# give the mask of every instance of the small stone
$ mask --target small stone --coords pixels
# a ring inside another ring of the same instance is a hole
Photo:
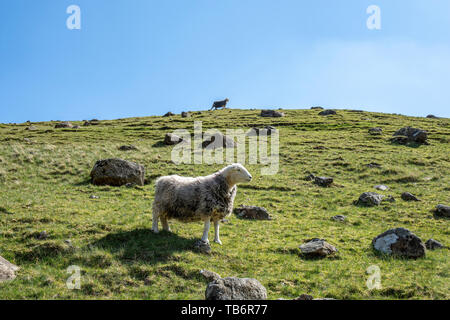
[[[381,135],[382,133],[382,128],[376,127],[375,128],[371,128],[368,130],[369,134],[374,135]]]
[[[200,271],[200,274],[209,282],[217,280],[221,278],[221,276],[215,272],[203,269],[203,270]]]
[[[378,185],[374,186],[374,188],[381,191],[385,191],[389,189],[389,187],[385,185]]]
[[[164,116],[163,114],[163,117],[168,117],[176,115],[171,112],[167,112]]]
[[[337,114],[336,111],[332,110],[328,109],[330,110],[325,110],[320,112],[319,115],[324,116],[332,115],[336,115]]]
[[[332,220],[338,221],[340,222],[344,222],[346,220],[346,216],[342,215],[337,215],[333,217],[332,216]]]
[[[308,257],[324,257],[326,256],[335,254],[337,251],[337,249],[323,239],[313,239],[308,242],[299,246],[300,251],[301,250],[302,254]]]
[[[69,122],[62,122],[57,124],[56,123],[55,128],[73,128],[73,125]]]
[[[44,240],[48,238],[48,235],[46,231],[44,231],[40,232],[37,236],[37,239],[42,240]]]
[[[226,277],[228,278],[221,278],[211,282],[208,285],[205,292],[205,296],[206,300],[267,300],[267,291],[265,287],[256,279],[248,278]]]
[[[262,110],[261,113],[261,117],[283,117],[286,115],[283,113],[278,111],[272,110]]]
[[[367,167],[372,168],[379,168],[383,167],[379,164],[374,162],[367,164]]]
[[[259,220],[272,220],[272,218],[269,213],[266,209],[262,207],[252,206],[246,206],[242,205],[234,210],[238,217],[246,219]]]
[[[401,198],[405,201],[420,201],[417,197],[412,194],[408,192],[404,192],[403,194],[402,192]]]
[[[139,149],[136,146],[132,145],[123,145],[119,147],[118,150],[123,151],[136,151]]]
[[[446,217],[450,217],[450,206],[447,206],[445,205],[440,204],[436,206],[436,214],[439,216]]]
[[[194,249],[195,249],[200,252],[203,253],[207,254],[211,254],[212,250],[210,245],[209,242],[201,241],[203,240],[198,240],[194,245]]]
[[[308,174],[305,178],[306,181],[311,181],[315,180],[316,176],[313,174]]]
[[[65,241],[64,239],[64,243],[71,247],[73,247],[72,243],[70,239],[66,239]]]
[[[171,133],[167,133],[165,136],[164,140],[164,144],[169,145],[175,145],[180,143],[184,141],[182,138],[176,135]]]
[[[327,177],[315,177],[314,181],[316,185],[324,187],[329,187],[333,182],[333,178]]]
[[[99,196],[93,195],[92,196],[91,194],[90,199],[99,199]]]
[[[24,130],[31,131],[35,131],[39,129],[35,126],[32,125],[28,127]]]
[[[383,195],[378,194],[374,192],[364,192],[355,203],[356,205],[369,206],[376,206],[380,205],[384,197]]]
[[[313,300],[313,297],[311,295],[305,294],[303,294],[298,297],[292,300]]]
[[[187,112],[182,112],[181,115],[183,118],[186,118],[190,116],[191,115]]]
[[[426,249],[432,250],[439,249],[444,247],[441,243],[433,239],[430,239],[425,242]]]

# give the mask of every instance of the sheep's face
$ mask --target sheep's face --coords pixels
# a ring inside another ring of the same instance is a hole
[[[245,167],[240,164],[234,164],[225,168],[225,174],[229,183],[233,185],[239,183],[249,182],[253,179],[251,175]]]

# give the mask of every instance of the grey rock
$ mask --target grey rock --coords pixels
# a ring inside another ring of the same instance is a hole
[[[209,254],[211,254],[212,250],[209,242],[205,242],[201,240],[198,240],[194,245],[194,249],[202,253]]]
[[[320,106],[314,106],[316,107],[311,107],[311,110],[323,110],[324,108]]]
[[[327,242],[323,239],[317,239],[317,238],[309,241],[299,246],[299,248],[304,256],[311,257],[326,257],[326,256],[335,254],[337,251],[336,247],[335,247]]]
[[[175,145],[180,143],[184,141],[182,138],[176,135],[171,133],[167,133],[165,136],[164,140],[164,144],[169,145]]]
[[[0,255],[0,282],[2,282],[12,280],[16,277],[15,272],[19,270],[19,267],[11,263],[2,257]]]
[[[410,127],[406,127],[399,130],[394,133],[394,137],[390,140],[393,142],[397,143],[404,144],[408,142],[413,142],[423,144],[427,144],[427,140],[428,136],[426,131],[424,130]]]
[[[382,128],[378,127],[374,127],[376,128],[371,128],[368,130],[369,134],[374,135],[381,135],[382,133]]]
[[[341,222],[344,222],[346,220],[346,216],[342,215],[335,215],[337,216],[333,216],[332,219],[333,220]]]
[[[383,167],[379,164],[374,162],[367,164],[367,167],[372,168],[379,168]]]
[[[39,129],[35,126],[31,125],[30,126],[25,129],[25,130],[30,131],[35,131]]]
[[[438,216],[449,217],[450,217],[450,206],[447,206],[445,205],[440,204],[436,206],[436,213]]]
[[[256,279],[248,278],[226,277],[228,278],[221,278],[211,282],[208,285],[205,292],[205,296],[206,300],[267,300],[267,291],[265,287]]]
[[[123,145],[118,148],[121,151],[136,151],[139,149],[136,146],[132,145]]]
[[[440,118],[434,115],[430,115],[432,114],[426,116],[428,117],[425,118],[434,119],[438,119]]]
[[[419,201],[421,200],[417,198],[417,197],[412,194],[408,192],[404,192],[403,194],[402,192],[401,198],[405,201]]]
[[[442,243],[433,239],[430,239],[425,242],[425,245],[428,250],[432,250],[439,249],[444,247]]]
[[[99,197],[95,195],[92,195],[88,198],[93,199],[99,199]]]
[[[186,118],[190,116],[191,115],[187,112],[182,112],[181,114],[182,118]]]
[[[205,139],[202,144],[202,148],[212,149],[223,148],[233,148],[237,146],[237,143],[231,138],[224,135],[219,132],[215,133],[215,134],[210,136]]]
[[[327,110],[322,111],[318,114],[322,116],[335,115],[337,114],[335,110],[327,109],[329,110]]]
[[[314,181],[316,177],[314,174],[308,174],[305,178],[306,181]]]
[[[171,112],[167,112],[167,113],[162,116],[164,117],[168,117],[176,115]]]
[[[298,297],[292,300],[312,300],[314,299],[313,296],[307,294],[303,294]]]
[[[275,127],[271,126],[267,126],[263,128],[259,128],[255,127],[249,130],[246,135],[249,136],[254,136],[263,135],[269,136],[273,135],[271,134],[278,131],[277,130]]]
[[[403,228],[397,228],[395,229],[391,229],[381,234],[374,238],[372,242],[373,248],[377,251],[382,253],[399,257],[412,258],[417,258],[424,257],[426,253],[426,249],[424,244],[421,239],[414,234],[408,230]]]
[[[261,113],[261,117],[284,117],[285,115],[284,113],[274,110],[262,110]]]
[[[324,187],[329,187],[333,182],[333,178],[329,177],[315,177],[314,182],[316,185]]]
[[[44,231],[40,232],[37,236],[37,239],[42,240],[44,240],[48,238],[48,235],[46,231]]]
[[[133,162],[120,159],[107,159],[105,160],[100,160],[96,162],[90,174],[92,183],[95,185],[102,185],[121,186],[129,183],[133,183],[137,185],[143,186],[144,184],[145,168],[141,165]]]
[[[389,187],[385,185],[378,185],[374,186],[374,188],[381,191],[385,191],[389,189]]]
[[[355,204],[357,205],[368,206],[376,206],[380,205],[384,197],[384,196],[374,192],[366,192],[362,194],[361,194],[359,198],[356,202]]]
[[[200,271],[200,274],[209,282],[215,281],[216,280],[221,279],[221,276],[215,272],[203,269],[203,270]]]
[[[246,206],[242,205],[234,210],[236,215],[241,218],[247,219],[258,220],[272,220],[272,218],[269,213],[265,208],[256,206]]]
[[[73,125],[69,122],[60,122],[62,123],[57,123],[54,128],[73,128]]]

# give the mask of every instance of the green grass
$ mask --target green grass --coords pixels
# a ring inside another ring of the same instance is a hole
[[[342,299],[450,299],[448,249],[428,251],[425,258],[416,260],[397,259],[376,255],[371,248],[371,241],[377,235],[393,227],[406,227],[426,241],[430,237],[449,245],[449,220],[433,216],[432,210],[438,203],[450,203],[450,120],[419,118],[377,113],[341,111],[335,116],[321,117],[316,110],[284,110],[285,118],[261,118],[257,110],[222,110],[197,114],[190,118],[172,117],[152,117],[102,121],[98,125],[77,129],[53,129],[55,122],[37,123],[38,131],[25,131],[26,124],[0,124],[0,255],[21,267],[14,281],[0,284],[0,299],[203,299],[206,284],[199,274],[199,269],[209,269],[223,276],[255,277],[267,288],[269,299],[293,298],[305,293],[318,297]],[[212,243],[212,255],[204,255],[193,251],[193,243],[202,235],[202,223],[185,224],[171,221],[172,233],[151,233],[151,207],[154,191],[153,181],[160,175],[175,174],[194,176],[210,174],[224,165],[175,165],[171,160],[172,147],[160,145],[165,133],[181,128],[192,130],[194,120],[203,120],[203,129],[249,128],[253,126],[272,125],[280,129],[280,169],[276,176],[261,176],[259,165],[246,165],[254,178],[251,184],[239,186],[235,204],[266,206],[275,219],[271,221],[246,221],[233,216],[221,228],[222,246]],[[141,163],[145,166],[148,183],[142,187],[99,187],[89,184],[89,174],[96,160],[117,157]],[[337,256],[320,260],[306,260],[299,255],[298,247],[304,240],[317,237],[324,238],[339,249]],[[393,145],[388,140],[396,130],[407,125],[427,129],[430,145],[416,146]],[[355,207],[353,203],[363,191],[376,191],[372,186],[383,183],[391,189],[380,193],[394,196],[397,201],[374,208]],[[381,269],[382,290],[369,291],[366,286],[366,268],[377,264]],[[82,268],[81,290],[68,290],[65,283],[70,275],[65,271],[72,264]],[[334,177],[336,186],[323,189],[303,179],[309,172]],[[421,198],[422,202],[404,202],[399,196],[406,190]],[[369,136],[368,128],[378,126],[383,128],[382,136]],[[118,146],[133,143],[140,151],[118,151]],[[347,222],[341,223],[329,219],[338,213],[347,216]],[[47,240],[38,240],[35,235],[44,230],[50,235]],[[382,168],[367,168],[369,162],[381,163]],[[71,238],[73,248],[63,242]],[[96,194],[100,199],[89,199]]]

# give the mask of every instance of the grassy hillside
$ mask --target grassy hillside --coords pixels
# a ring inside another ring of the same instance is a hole
[[[222,110],[197,114],[188,119],[177,115],[169,118],[153,117],[101,121],[99,125],[72,129],[54,129],[55,122],[34,123],[38,130],[26,131],[27,124],[0,124],[0,255],[21,267],[14,281],[0,284],[0,299],[203,299],[206,284],[199,274],[199,269],[209,269],[223,276],[255,277],[266,287],[270,299],[293,298],[305,293],[318,297],[342,299],[450,299],[449,249],[429,251],[424,259],[406,260],[378,256],[371,248],[372,238],[392,227],[406,227],[425,241],[431,237],[449,246],[449,220],[433,216],[432,210],[438,203],[450,205],[450,120],[419,118],[377,113],[340,111],[334,116],[318,116],[318,110],[285,110],[285,118],[261,118],[258,110]],[[280,170],[276,176],[261,176],[259,165],[246,165],[254,178],[250,184],[239,187],[235,205],[257,205],[267,208],[275,219],[271,221],[246,221],[233,216],[221,228],[222,246],[212,243],[212,255],[197,254],[192,248],[195,241],[201,237],[202,223],[186,224],[171,222],[172,233],[151,234],[151,208],[155,178],[161,175],[176,174],[193,176],[211,174],[223,165],[175,165],[171,160],[172,147],[161,145],[165,133],[181,128],[193,129],[193,120],[202,120],[204,129],[249,128],[255,126],[273,125],[280,130]],[[138,162],[145,166],[148,183],[143,187],[99,187],[89,184],[89,174],[96,160],[115,157]],[[339,249],[337,256],[320,260],[308,260],[299,255],[298,246],[310,238],[324,238]],[[430,145],[414,146],[393,145],[388,140],[397,129],[406,126],[418,127],[428,131]],[[397,201],[372,208],[356,207],[352,202],[367,190],[395,196]],[[382,290],[368,291],[366,268],[377,264],[381,269]],[[82,268],[81,290],[66,289],[67,269],[71,264]],[[303,178],[310,172],[333,177],[336,184],[330,188],[321,188]],[[404,202],[399,196],[405,190],[421,198],[422,202]],[[383,128],[382,136],[370,136],[367,129],[378,126]],[[118,146],[133,143],[140,151],[119,151]],[[330,219],[339,213],[348,217],[343,224]],[[384,192],[373,189],[376,184],[387,184],[391,189]],[[49,239],[39,240],[36,236],[45,229]],[[380,163],[382,168],[368,168],[370,162]],[[73,247],[65,243],[69,238]]]

